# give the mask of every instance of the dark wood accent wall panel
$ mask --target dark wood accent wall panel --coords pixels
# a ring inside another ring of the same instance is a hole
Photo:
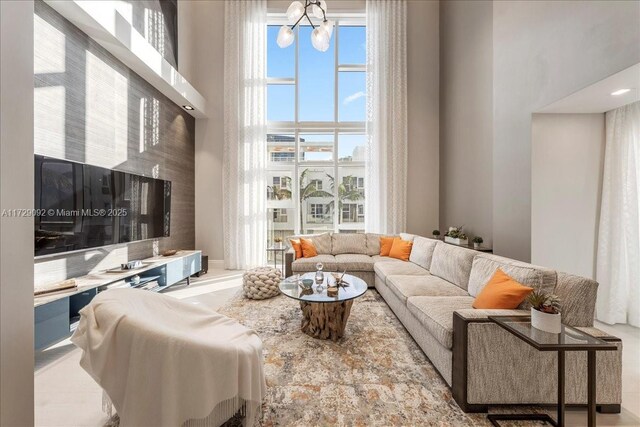
[[[35,4],[34,28],[35,46],[34,62],[35,82],[34,96],[35,114],[34,144],[36,153],[172,181],[171,220],[171,237],[120,245],[116,245],[35,260],[35,284],[40,285],[119,265],[123,261],[148,257],[166,248],[195,249],[194,169],[195,119],[176,105],[73,25],[43,2],[38,0]]]

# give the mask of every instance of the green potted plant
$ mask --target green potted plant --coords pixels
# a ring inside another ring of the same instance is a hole
[[[434,231],[433,229],[432,235],[433,233],[433,238],[435,239],[439,239],[440,235],[441,234],[439,230],[435,229]]]
[[[463,225],[458,227],[450,227],[448,231],[445,234],[445,242],[460,245],[468,245],[468,240],[466,235],[463,231]]]
[[[474,246],[474,249],[479,249],[481,245],[483,242],[483,238],[479,236],[475,236],[472,241]]]
[[[561,312],[560,299],[556,295],[535,290],[527,297],[526,301],[531,305],[531,323],[534,328],[547,332],[554,333],[561,333]]]

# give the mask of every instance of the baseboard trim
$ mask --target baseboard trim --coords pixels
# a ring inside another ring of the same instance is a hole
[[[208,268],[211,270],[216,269],[214,270],[219,270],[224,269],[224,260],[209,260],[208,263]]]

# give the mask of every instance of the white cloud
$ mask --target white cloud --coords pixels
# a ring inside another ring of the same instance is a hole
[[[365,96],[366,95],[365,92],[361,91],[356,92],[346,97],[343,102],[343,105],[347,105],[352,102],[356,100]]]

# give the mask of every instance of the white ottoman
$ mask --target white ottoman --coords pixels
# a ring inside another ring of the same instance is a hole
[[[280,294],[280,291],[278,286],[281,280],[282,274],[280,270],[272,267],[260,267],[246,271],[243,276],[243,290],[246,298],[258,300],[267,299]]]

